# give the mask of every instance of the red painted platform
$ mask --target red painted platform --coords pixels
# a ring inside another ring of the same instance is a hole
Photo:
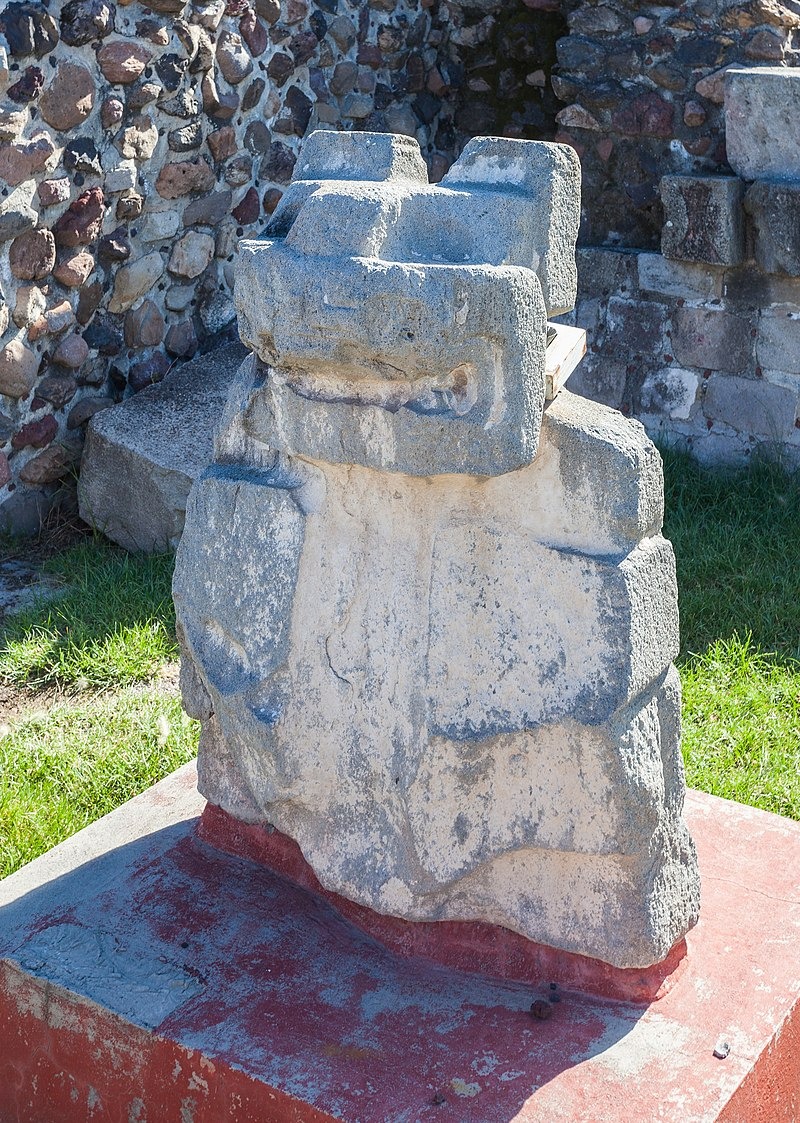
[[[276,829],[242,823],[217,806],[206,804],[197,826],[197,837],[225,853],[254,861],[290,879],[293,883],[326,899],[344,918],[400,956],[423,957],[450,968],[538,986],[556,979],[560,987],[609,998],[648,1004],[665,996],[676,982],[685,966],[686,940],[681,940],[662,963],[643,969],[620,969],[595,959],[536,943],[507,929],[490,923],[453,921],[412,922],[377,913],[323,888],[296,841]]]
[[[650,1006],[599,998],[558,986],[482,976],[389,950],[340,915],[328,901],[258,864],[215,851],[196,836],[201,802],[189,767],[0,883],[0,1123],[294,1123],[341,1120],[351,1123],[648,1123],[794,1123],[800,1113],[800,824],[692,792],[686,813],[699,850],[703,887],[702,920],[689,936],[687,958],[670,991]],[[559,997],[546,1021],[530,1017],[531,1000]],[[726,1060],[712,1055],[720,1037],[731,1045]]]

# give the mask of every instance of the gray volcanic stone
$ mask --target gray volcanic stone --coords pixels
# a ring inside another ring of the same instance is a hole
[[[764,381],[716,374],[708,379],[704,401],[704,411],[708,417],[749,435],[755,435],[779,442],[789,438],[794,428],[797,405],[797,394],[784,387]]]
[[[760,67],[743,69],[731,67],[725,73],[725,113],[727,158],[734,171],[745,180],[773,178],[782,179],[800,179],[800,71],[784,67]]]
[[[704,369],[737,372],[744,370],[750,362],[753,350],[753,324],[749,318],[722,310],[707,308],[693,308],[684,306],[676,309],[673,319],[672,346],[676,357],[682,365]]]
[[[580,172],[575,153],[558,145],[495,139],[472,142],[440,188],[418,175],[419,149],[407,139],[358,133],[310,137],[295,180],[276,211],[268,240],[243,242],[235,272],[240,334],[254,352],[234,378],[216,434],[213,456],[189,497],[173,587],[181,646],[183,705],[201,724],[199,784],[207,798],[241,820],[271,824],[296,840],[323,886],[378,912],[416,921],[465,920],[504,925],[532,940],[625,967],[641,967],[662,960],[697,918],[699,894],[695,853],[681,816],[684,783],[679,743],[680,687],[671,662],[678,650],[677,596],[672,549],[661,536],[662,484],[659,456],[640,425],[563,390],[544,407],[546,307],[563,308],[573,296]]]
[[[745,200],[745,206],[752,219],[754,254],[757,264],[768,273],[783,273],[796,277],[800,276],[800,184],[786,181],[773,182],[764,180],[754,184],[749,188]]]
[[[187,496],[194,481],[211,459],[213,428],[226,399],[230,382],[245,353],[240,344],[231,344],[177,367],[164,381],[111,408],[104,409],[89,424],[78,489],[81,518],[126,548],[137,551],[159,551],[175,547],[182,531]]]
[[[661,179],[661,195],[665,217],[661,243],[662,254],[668,258],[719,265],[738,265],[744,260],[744,235],[743,182],[734,177],[686,176],[669,175]]]

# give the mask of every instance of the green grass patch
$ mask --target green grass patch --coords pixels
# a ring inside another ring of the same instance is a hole
[[[755,464],[743,472],[708,471],[682,456],[667,451],[665,455],[666,513],[664,534],[672,540],[676,553],[681,615],[682,650],[678,662],[684,693],[684,757],[690,786],[800,820],[800,479],[768,464]]]
[[[99,539],[83,542],[46,561],[44,570],[64,584],[64,593],[52,599],[41,599],[7,621],[0,639],[0,680],[16,685],[107,688],[147,680],[157,673],[164,662],[177,656],[171,589],[173,556],[132,555]]]
[[[127,689],[106,697],[83,697],[78,701],[61,703],[44,716],[21,720],[0,742],[0,878],[6,875],[142,791],[195,755],[199,725],[184,714],[178,699]]]

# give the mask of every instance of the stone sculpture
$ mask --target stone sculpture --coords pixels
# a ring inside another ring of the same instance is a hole
[[[236,282],[240,335],[252,353],[239,370],[216,436],[215,459],[191,492],[174,585],[183,655],[182,684],[186,709],[201,720],[200,774],[203,795],[243,821],[271,824],[295,839],[324,886],[374,910],[411,920],[482,919],[540,942],[627,968],[659,963],[697,919],[699,891],[695,852],[682,818],[684,781],[679,744],[678,621],[673,552],[661,535],[662,483],[659,456],[638,422],[564,391],[545,405],[546,318],[572,308],[575,296],[574,248],[579,216],[579,164],[568,146],[490,138],[474,139],[439,186],[429,185],[417,142],[397,135],[319,133],[308,137],[296,173],[263,239],[241,243]]]

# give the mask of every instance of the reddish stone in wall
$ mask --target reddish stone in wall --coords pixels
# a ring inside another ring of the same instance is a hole
[[[92,187],[77,198],[53,226],[53,231],[57,244],[68,247],[89,244],[97,238],[101,231],[105,207],[103,191],[98,187]]]
[[[46,417],[27,423],[12,437],[11,446],[16,450],[27,447],[44,448],[51,442],[57,433],[58,427],[55,419],[51,414]]]
[[[649,91],[638,96],[618,109],[612,116],[612,126],[615,131],[632,136],[649,136],[666,138],[674,136],[675,105],[654,91]]]

